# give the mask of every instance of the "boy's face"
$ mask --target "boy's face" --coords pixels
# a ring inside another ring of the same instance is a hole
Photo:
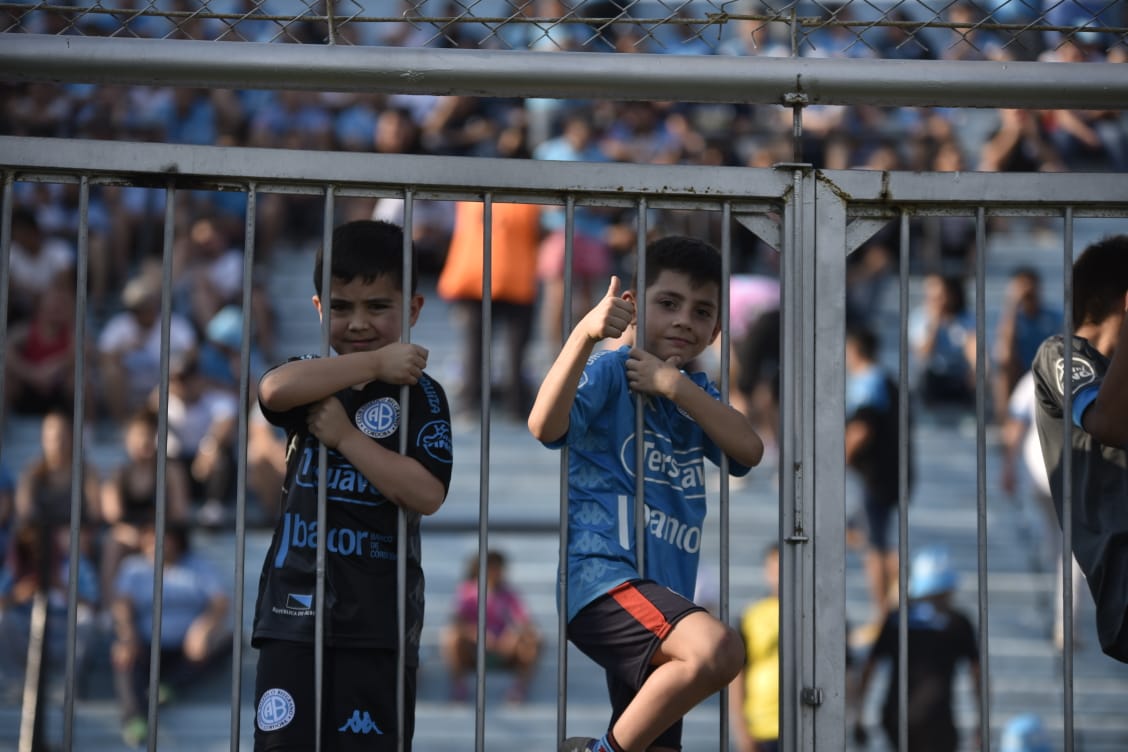
[[[332,349],[340,355],[356,352],[372,351],[401,340],[402,330],[402,291],[396,288],[391,277],[383,274],[368,282],[358,277],[346,282],[334,277],[331,283],[328,307],[324,306],[320,296],[313,295],[313,303],[321,317],[329,312],[329,342]],[[417,294],[412,296],[410,307],[410,324],[414,326],[423,304],[423,296]]]
[[[646,341],[643,346],[646,351],[663,360],[678,356],[680,364],[686,364],[705,350],[715,339],[720,330],[719,309],[719,289],[715,283],[709,282],[694,288],[685,273],[664,269],[645,291]]]

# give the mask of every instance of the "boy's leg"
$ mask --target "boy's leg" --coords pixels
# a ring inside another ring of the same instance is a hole
[[[322,748],[343,752],[391,752],[396,749],[396,657],[394,651],[326,648],[323,678]],[[314,656],[313,645],[273,640],[261,645],[256,679],[255,751],[312,750],[315,732],[315,683],[313,679]],[[405,676],[405,704],[404,751],[410,752],[414,726],[416,686],[416,668],[408,665]]]
[[[696,704],[728,684],[739,672],[744,660],[744,650],[738,635],[695,604],[666,588],[648,580],[624,583],[581,611],[568,626],[569,637],[579,648],[607,670],[614,709],[611,732],[623,750],[642,752],[658,741],[663,749],[680,749],[680,727],[671,728]],[[618,689],[619,683],[628,688],[626,694]]]

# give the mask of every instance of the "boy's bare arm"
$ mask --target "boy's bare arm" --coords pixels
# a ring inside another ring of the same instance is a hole
[[[612,276],[607,292],[602,300],[588,313],[572,331],[549,370],[539,390],[528,420],[528,428],[535,438],[543,442],[557,441],[568,431],[570,412],[584,367],[596,343],[603,339],[621,336],[633,319],[635,310],[633,303],[619,296],[620,282],[618,276]]]
[[[763,442],[746,416],[722,401],[714,398],[685,375],[674,357],[665,362],[640,348],[633,348],[627,363],[627,379],[632,389],[642,393],[664,397],[674,402],[693,418],[717,446],[730,458],[748,467],[758,465],[763,455]]]
[[[1095,401],[1085,412],[1082,419],[1084,429],[1104,445],[1128,447],[1128,323],[1121,323],[1115,350]]]
[[[373,351],[351,353],[339,356],[296,360],[284,364],[264,375],[259,386],[259,397],[264,407],[276,412],[282,412],[321,400],[343,389],[373,381],[380,381],[391,384],[416,384],[427,364],[428,351],[419,345],[404,343],[393,343]]]
[[[389,500],[398,505],[425,515],[430,515],[437,511],[445,500],[446,492],[443,483],[414,458],[386,449],[362,433],[349,419],[342,404],[334,395],[312,405],[306,418],[310,432],[329,448],[339,452],[375,487]]]

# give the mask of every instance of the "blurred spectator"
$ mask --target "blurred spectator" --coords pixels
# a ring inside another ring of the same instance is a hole
[[[262,514],[260,520],[262,525],[273,528],[277,518],[285,474],[285,461],[286,455],[285,434],[267,421],[256,398],[249,407],[247,457],[247,490],[257,501]]]
[[[68,529],[71,520],[72,472],[72,459],[74,428],[70,410],[53,410],[44,416],[41,426],[41,455],[24,468],[19,476],[15,500],[16,519],[19,525],[35,524]],[[95,467],[84,461],[81,470],[83,484],[80,499],[81,523],[84,529],[83,552],[89,551],[90,535],[101,521],[101,514],[98,489],[99,481]]]
[[[7,465],[0,459],[0,562],[5,560],[13,530],[15,517],[14,505],[15,485],[15,479]]]
[[[898,511],[901,497],[899,465],[901,442],[899,407],[899,392],[896,381],[878,364],[878,338],[868,329],[853,325],[847,328],[845,345],[846,389],[845,457],[847,465],[861,480],[865,535],[864,568],[874,615],[873,626],[879,629],[888,612],[898,574],[898,554],[895,536],[891,536],[891,524]],[[909,451],[909,482],[912,476],[912,455]]]
[[[9,330],[5,363],[5,400],[7,409],[19,413],[41,415],[51,410],[72,410],[75,394],[75,306],[73,289],[66,279],[58,279],[36,299],[31,318],[14,323]],[[92,396],[89,371],[88,367],[87,396]]]
[[[203,332],[211,319],[224,305],[236,303],[241,299],[243,280],[243,251],[232,246],[221,222],[211,216],[203,216],[193,221],[186,236],[182,238],[174,245],[173,267],[175,306],[179,313],[191,321],[197,332]]]
[[[994,32],[983,27],[984,20],[982,11],[977,3],[960,0],[947,6],[947,22],[951,24],[949,37],[941,46],[939,56],[941,60],[980,60],[995,59],[1002,49],[1002,41]]]
[[[1059,153],[1046,136],[1037,111],[1003,108],[998,110],[1000,123],[996,130],[982,145],[979,157],[979,170],[991,172],[1029,172],[1036,171],[1057,172],[1065,170],[1065,164]]]
[[[759,275],[734,275],[730,280],[730,368],[732,375],[730,401],[747,416],[764,443],[765,460],[771,461],[778,453],[781,341],[780,287],[778,278]]]
[[[908,586],[908,629],[907,704],[908,748],[916,752],[954,752],[961,746],[954,718],[953,690],[958,668],[965,662],[970,670],[971,681],[978,692],[980,666],[975,628],[965,614],[954,606],[952,599],[958,585],[958,575],[952,565],[947,551],[941,547],[924,548],[913,557]],[[882,706],[881,726],[888,741],[897,749],[899,692],[898,611],[893,611],[888,617],[862,669],[858,701],[862,704],[877,665],[883,660],[891,662],[890,676]],[[866,731],[860,719],[855,727],[855,741],[865,742]],[[978,738],[978,719],[969,739]]]
[[[1053,747],[1048,733],[1038,716],[1032,713],[1023,713],[1010,718],[1004,727],[1000,741],[999,752],[1053,752]]]
[[[572,321],[576,321],[599,299],[611,269],[610,250],[604,240],[610,222],[607,212],[596,207],[575,206],[573,214],[572,299]],[[566,233],[566,212],[563,208],[547,207],[541,213],[541,226],[547,234],[538,251],[537,272],[541,285],[541,311],[543,336],[550,352],[555,352],[562,342],[564,301],[564,264]],[[565,117],[562,135],[538,145],[533,155],[537,160],[604,162],[608,159],[595,142],[589,114],[575,111]]]
[[[486,668],[498,667],[514,671],[516,675],[506,697],[509,702],[524,703],[540,652],[541,638],[520,596],[505,578],[506,557],[498,551],[488,551],[487,558],[485,610]],[[474,554],[468,561],[466,572],[456,591],[454,612],[451,623],[443,628],[440,638],[440,647],[452,679],[452,695],[455,700],[464,700],[467,696],[465,674],[473,672],[476,666],[478,623],[478,555]]]
[[[70,577],[69,538],[68,530],[34,522],[20,525],[15,531],[11,546],[0,574],[0,688],[6,683],[9,690],[22,684],[24,670],[29,657],[29,637],[36,597],[46,598],[45,651],[45,666],[50,675],[62,678],[68,642],[68,585]],[[95,612],[99,598],[96,570],[85,556],[80,555],[77,564],[77,608],[75,654],[76,676],[80,682],[96,627]]]
[[[1054,616],[1051,630],[1054,643],[1059,651],[1064,647],[1064,589],[1062,575],[1062,537],[1034,419],[1036,399],[1035,384],[1032,371],[1027,371],[1019,380],[1009,398],[1007,416],[1002,429],[1003,462],[1000,485],[1011,498],[1020,493],[1034,502],[1040,524],[1041,540],[1036,552],[1039,568],[1055,572]],[[1086,590],[1081,569],[1075,558],[1071,556],[1072,584],[1073,590],[1072,613],[1075,622]],[[1075,647],[1079,646],[1077,632],[1073,632]],[[1020,473],[1019,464],[1026,470]]]
[[[212,316],[205,329],[205,338],[198,348],[199,370],[205,381],[212,387],[237,394],[239,388],[242,369],[241,348],[242,344],[243,318],[241,309],[233,305],[227,305]],[[249,387],[254,390],[259,378],[267,367],[267,362],[255,336],[256,332],[253,326],[249,356]]]
[[[70,272],[75,267],[75,250],[69,243],[59,238],[44,236],[34,211],[25,207],[15,207],[12,212],[9,268],[7,273],[9,287],[11,320],[22,320],[32,315],[38,300],[54,287],[60,276]],[[67,274],[64,279],[72,278]]]
[[[108,527],[102,540],[100,568],[101,590],[108,602],[112,597],[114,581],[121,561],[126,556],[140,551],[141,530],[155,521],[158,501],[157,473],[158,417],[153,411],[142,409],[130,416],[123,428],[125,460],[113,470],[103,484],[101,492],[101,514]],[[170,524],[185,524],[190,521],[190,497],[188,476],[184,465],[173,457],[167,457],[165,467],[166,518]]]
[[[532,391],[524,375],[525,355],[533,333],[537,254],[540,241],[540,207],[533,204],[492,203],[491,287],[492,303],[490,314],[494,323],[503,322],[505,329],[505,377],[500,384],[506,413],[514,419],[524,420],[531,405]],[[484,235],[484,203],[458,201],[451,244],[437,287],[439,295],[450,302],[461,330],[463,343],[461,384],[456,405],[458,413],[471,414],[481,410],[483,349],[482,334]],[[487,384],[493,382],[486,373]]]
[[[1004,302],[996,329],[994,347],[993,395],[997,421],[1002,424],[1007,414],[1007,404],[1019,380],[1030,368],[1038,348],[1045,339],[1061,331],[1063,320],[1060,311],[1044,305],[1041,293],[1041,277],[1033,267],[1019,267],[1012,271],[1006,289]]]
[[[780,748],[779,731],[779,550],[777,544],[771,543],[763,557],[763,578],[769,594],[746,608],[740,620],[739,630],[744,643],[747,658],[744,668],[730,686],[729,702],[736,752],[777,752]]]
[[[187,469],[192,499],[203,503],[199,510],[199,521],[206,526],[219,526],[225,522],[229,506],[234,499],[236,479],[236,452],[238,400],[233,392],[210,386],[200,373],[197,357],[193,352],[177,356],[170,366],[168,409],[168,456],[181,462]],[[150,409],[156,409],[159,395],[154,393],[150,401]]]
[[[926,406],[970,407],[974,405],[975,358],[975,319],[967,310],[963,284],[958,278],[929,273],[923,280],[924,296],[922,304],[910,311],[908,339],[917,367],[916,392]]]
[[[213,564],[192,551],[188,528],[171,524],[165,531],[162,568],[163,598],[161,605],[159,701],[169,701],[174,691],[198,680],[231,649],[232,633],[229,614],[230,594]],[[152,525],[147,525],[141,536],[142,553],[123,560],[116,582],[112,608],[114,633],[111,651],[115,688],[121,712],[123,740],[130,746],[139,746],[147,737],[146,713],[150,663],[149,658],[154,631],[153,586],[157,570],[155,564],[156,534]]]
[[[125,310],[113,316],[106,322],[98,341],[102,383],[102,397],[109,417],[120,422],[132,411],[143,405],[160,382],[161,344],[162,332],[160,309],[161,271],[159,267],[148,265],[124,287],[122,301]],[[174,312],[170,321],[170,358],[195,349],[196,335],[189,321]]]

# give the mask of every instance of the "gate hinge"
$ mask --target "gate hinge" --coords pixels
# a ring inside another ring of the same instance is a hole
[[[800,700],[803,704],[809,706],[816,707],[822,704],[823,700],[823,692],[820,688],[814,687],[806,687],[801,690]]]

